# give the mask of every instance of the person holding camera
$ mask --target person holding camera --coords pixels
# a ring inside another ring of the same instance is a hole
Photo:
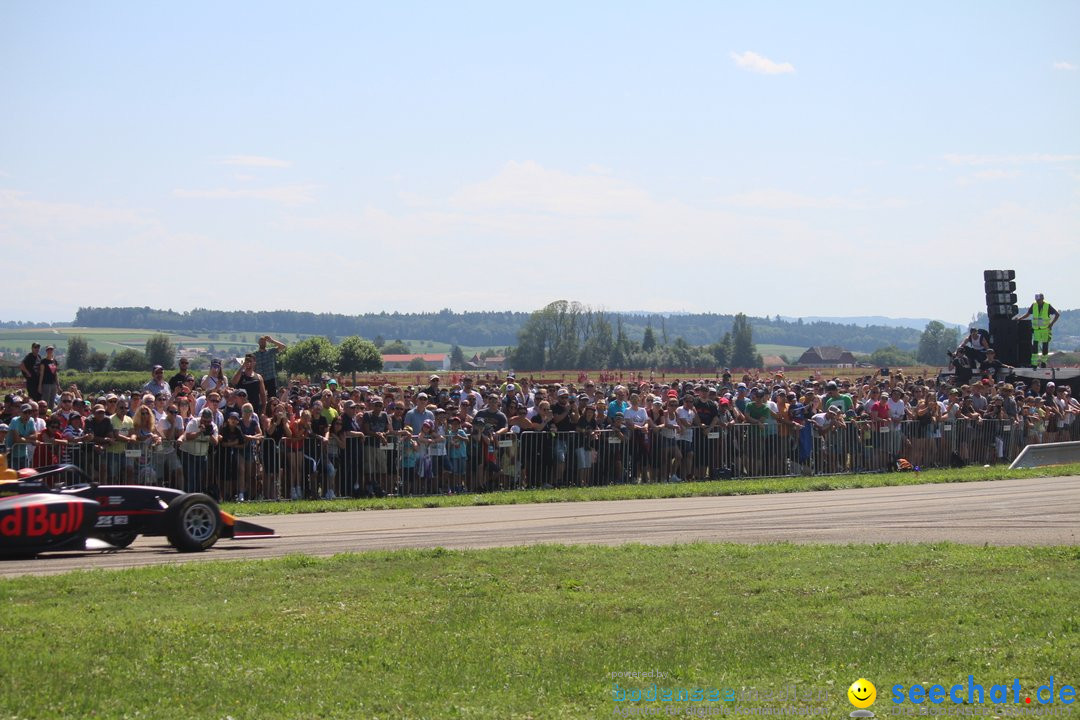
[[[180,448],[181,463],[184,471],[186,492],[206,492],[213,496],[214,488],[205,488],[207,476],[208,457],[210,446],[217,446],[219,439],[218,428],[214,420],[214,411],[205,407],[199,414],[188,421]]]

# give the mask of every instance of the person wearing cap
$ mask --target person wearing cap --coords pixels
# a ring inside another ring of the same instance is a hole
[[[393,428],[390,416],[385,410],[384,401],[377,395],[370,397],[368,410],[361,415],[361,425],[364,448],[363,452],[364,480],[364,493],[366,497],[382,496],[392,491],[392,484],[389,476],[390,458],[393,450],[386,447],[393,445]]]
[[[240,484],[242,455],[247,442],[244,433],[240,425],[241,413],[237,410],[228,410],[225,415],[225,424],[220,428],[219,435],[217,463],[221,466],[222,497],[233,498],[242,502],[245,498],[246,484]]]
[[[818,449],[820,460],[819,468],[821,473],[831,473],[843,468],[845,447],[843,430],[846,426],[843,413],[840,405],[834,405],[810,416],[815,434],[815,445]]]
[[[167,398],[171,397],[172,391],[168,383],[164,378],[164,368],[160,365],[154,365],[152,369],[152,378],[141,387],[142,391],[156,396],[160,394]]]
[[[49,410],[53,409],[57,398],[59,381],[58,376],[59,370],[58,363],[55,357],[55,349],[53,345],[47,345],[45,356],[38,365],[38,375],[36,379],[38,386],[38,395],[36,399],[45,401]]]
[[[216,447],[220,441],[218,426],[214,420],[214,411],[205,407],[199,414],[188,421],[180,448],[180,456],[185,478],[185,492],[214,492],[213,488],[207,487],[208,455],[211,447]]]
[[[1036,293],[1034,302],[1025,314],[1016,318],[1017,322],[1032,318],[1032,345],[1030,361],[1030,365],[1033,369],[1037,366],[1043,368],[1047,366],[1049,354],[1049,344],[1052,339],[1052,328],[1060,318],[1060,314],[1053,306],[1045,302],[1043,293]],[[1042,346],[1041,356],[1038,352],[1040,342]]]
[[[822,399],[822,409],[827,411],[832,405],[840,405],[842,413],[846,414],[854,409],[854,403],[850,395],[841,393],[837,384],[834,380],[826,382],[826,392]]]
[[[5,441],[10,466],[14,471],[30,467],[33,448],[38,439],[38,431],[36,423],[32,417],[32,407],[30,403],[22,403],[19,408],[19,414],[10,421]]]
[[[41,399],[39,390],[40,368],[41,359],[40,350],[40,343],[34,342],[31,346],[31,351],[25,356],[20,364],[19,369],[25,381],[27,396],[35,401]]]
[[[200,382],[202,389],[207,393],[214,391],[221,393],[227,392],[228,379],[224,376],[222,366],[222,359],[212,358],[210,364],[210,368],[207,375],[204,375]]]
[[[190,360],[186,357],[179,357],[178,362],[179,368],[175,374],[169,378],[168,382],[171,394],[175,394],[179,388],[189,381],[194,385],[194,377],[189,371]]]
[[[998,380],[1002,375],[1005,369],[1014,369],[1013,366],[1004,364],[998,357],[993,347],[986,350],[986,358],[979,366],[978,370],[985,379],[989,379],[993,382]]]
[[[404,419],[405,424],[412,430],[412,434],[419,435],[423,424],[426,420],[430,420],[433,424],[435,419],[433,411],[427,409],[429,395],[425,392],[419,392],[415,397],[415,405],[405,414]]]

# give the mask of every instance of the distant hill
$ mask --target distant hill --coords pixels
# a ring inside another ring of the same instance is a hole
[[[894,327],[899,328],[909,328],[923,331],[928,323],[934,320],[929,318],[894,318],[882,316],[858,316],[844,317],[822,316],[802,316],[803,322],[816,322],[837,323],[846,325]],[[944,320],[938,320],[948,327],[954,327],[958,329],[965,329],[968,324],[951,322]],[[781,316],[781,319],[792,321],[798,318]]]

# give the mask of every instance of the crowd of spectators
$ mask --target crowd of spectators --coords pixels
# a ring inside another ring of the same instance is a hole
[[[430,376],[428,384],[344,387],[333,377],[314,385],[295,381],[278,385],[275,352],[284,346],[266,335],[235,370],[215,359],[204,377],[193,376],[184,357],[172,375],[156,365],[142,388],[87,397],[77,389],[38,381],[34,393],[6,395],[0,421],[8,464],[16,469],[65,462],[81,465],[96,481],[158,483],[242,500],[483,491],[511,487],[546,487],[615,482],[654,482],[891,469],[902,459],[910,467],[1009,459],[1023,444],[1078,438],[1080,405],[1066,386],[1000,383],[991,373],[958,387],[930,378],[881,373],[854,378],[789,379],[782,374],[723,374],[699,380],[607,382],[540,383],[523,377]]]

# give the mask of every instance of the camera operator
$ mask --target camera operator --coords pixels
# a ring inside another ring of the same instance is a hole
[[[185,491],[190,492],[202,492],[210,490],[206,487],[208,461],[207,457],[211,446],[215,446],[219,443],[218,428],[214,420],[214,412],[209,408],[204,408],[197,417],[188,421],[180,448],[180,455],[185,477]]]

